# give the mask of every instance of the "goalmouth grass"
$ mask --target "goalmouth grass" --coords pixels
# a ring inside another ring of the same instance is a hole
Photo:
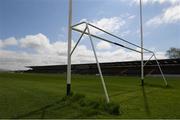
[[[108,92],[110,96],[110,101],[116,103],[121,107],[119,108],[120,114],[118,115],[113,115],[106,112],[102,114],[96,111],[91,111],[90,114],[85,115],[87,108],[83,111],[82,109],[78,110],[74,105],[70,106],[66,106],[62,107],[57,101],[61,101],[66,92],[66,79],[65,74],[36,74],[14,73],[0,73],[0,118],[137,118],[135,119],[142,118],[180,118],[180,77],[169,77],[167,78],[169,86],[166,88],[163,81],[161,77],[147,77],[145,80],[145,87],[140,86],[140,81],[138,77],[105,76],[105,80],[107,85]],[[91,75],[72,75],[72,88],[73,92],[85,95],[85,101],[93,101],[104,100],[105,98],[102,86],[100,80],[99,76]]]

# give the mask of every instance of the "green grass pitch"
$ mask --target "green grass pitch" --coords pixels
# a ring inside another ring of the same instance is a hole
[[[79,112],[81,111],[68,106],[64,107],[60,106],[58,108],[58,104],[54,104],[64,96],[66,92],[66,75],[50,74],[35,74],[13,73],[0,73],[0,118],[77,118],[81,117]],[[140,81],[138,77],[130,77],[110,76],[106,76],[105,79],[108,91],[110,97],[110,101],[118,103],[120,107],[121,114],[117,116],[115,115],[97,115],[89,116],[88,118],[148,118],[180,118],[180,77],[167,77],[169,87],[164,87],[164,83],[161,77],[147,77],[145,80],[145,87],[140,86]],[[75,93],[85,94],[86,98],[94,100],[100,99],[104,99],[104,94],[102,86],[100,80],[99,76],[91,75],[72,75],[72,91]]]

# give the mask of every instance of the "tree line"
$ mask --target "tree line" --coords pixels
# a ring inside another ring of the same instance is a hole
[[[170,49],[166,51],[166,56],[167,56],[171,59],[175,59],[180,58],[180,48],[176,48],[172,47]]]

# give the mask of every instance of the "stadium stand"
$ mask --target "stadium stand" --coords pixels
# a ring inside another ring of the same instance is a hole
[[[122,75],[127,76],[125,75],[132,76],[139,76],[140,74],[141,61],[127,61],[125,62],[118,62],[104,63],[100,63],[102,71],[104,75]],[[165,75],[180,75],[180,59],[160,59],[162,60],[158,60],[163,71]],[[51,66],[28,66],[28,68],[32,68],[29,70],[25,72],[38,73],[66,73],[67,67],[66,65],[53,65]],[[98,71],[96,63],[92,63],[88,64],[73,64],[72,67],[72,73],[77,74],[98,74]],[[148,62],[144,68],[144,71],[145,75],[159,75],[160,73],[157,64],[155,60],[152,60]],[[146,62],[145,60],[144,63]]]

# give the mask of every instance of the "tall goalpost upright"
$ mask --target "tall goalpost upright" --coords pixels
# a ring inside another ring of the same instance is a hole
[[[143,12],[142,8],[143,10],[142,6],[143,2],[142,4],[142,0],[139,0],[140,10],[139,8],[140,12],[140,15],[139,13],[140,17],[140,29],[141,43],[141,85],[144,86],[144,67],[147,63],[150,59],[151,60],[152,57],[154,57],[154,59],[155,59],[159,69],[164,81],[166,86],[168,85],[167,82],[167,81],[163,73],[159,63],[154,52],[151,51],[152,55],[146,63],[144,65],[144,48],[143,50],[144,46],[143,29],[143,17],[142,13],[143,15],[142,11]]]
[[[71,92],[71,54],[72,40],[72,27],[71,29],[72,25],[72,0],[69,0],[69,11],[68,26],[68,49],[67,53],[68,51],[67,66],[67,96],[69,96]]]
[[[141,36],[140,34],[141,38],[141,84],[143,87],[144,83],[144,56],[143,43],[143,25],[142,12],[142,0],[140,0],[140,29],[141,33],[140,31]]]
[[[70,95],[71,91],[71,56],[73,52],[77,46],[83,35],[86,31],[86,30],[88,31],[88,35],[90,40],[93,51],[96,61],[99,73],[100,73],[101,80],[105,94],[106,98],[106,101],[109,102],[109,98],[107,90],[104,79],[102,73],[99,62],[97,56],[94,45],[92,39],[92,37],[90,33],[90,30],[87,24],[83,34],[81,36],[78,42],[75,46],[73,50],[72,51],[71,53],[72,41],[72,0],[69,0],[69,11],[68,26],[68,54],[67,65],[68,63],[67,68],[67,93],[66,93],[68,97]]]
[[[166,86],[167,86],[167,81],[163,73],[160,65],[154,52],[143,47],[143,34],[142,9],[142,1],[140,0],[140,21],[141,39],[141,44],[140,46],[130,42],[124,39],[106,31],[102,29],[87,22],[81,22],[77,24],[73,25],[72,24],[72,0],[69,0],[69,9],[68,28],[68,50],[67,69],[67,96],[69,96],[71,92],[71,57],[74,51],[78,45],[84,35],[87,35],[89,38],[94,55],[99,73],[102,84],[104,91],[107,103],[110,101],[103,75],[102,74],[101,68],[100,66],[96,52],[92,38],[95,38],[112,44],[117,46],[122,47],[127,49],[141,54],[141,84],[143,87],[144,83],[144,67],[148,62],[150,60],[154,57],[155,60]],[[131,48],[125,45],[115,42],[109,40],[93,34],[91,34],[89,26],[91,27],[107,34],[128,44],[136,47],[141,49],[141,51],[139,51],[133,48]],[[81,35],[78,40],[73,49],[71,51],[72,39],[72,30],[73,30],[82,34]],[[152,56],[144,64],[144,58],[143,60],[144,52],[145,51],[152,54]],[[85,26],[84,30],[80,30],[75,27],[79,26],[84,24]]]

